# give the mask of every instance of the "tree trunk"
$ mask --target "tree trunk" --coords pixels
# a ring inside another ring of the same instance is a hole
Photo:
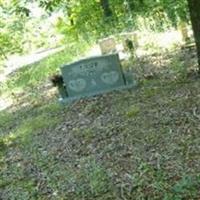
[[[112,16],[112,11],[110,7],[109,0],[100,0],[100,3],[104,13],[104,15],[107,19],[108,18]]]
[[[198,62],[199,74],[200,72],[200,0],[186,0],[188,1],[189,11],[190,13],[192,26],[194,34],[195,41],[197,49]]]

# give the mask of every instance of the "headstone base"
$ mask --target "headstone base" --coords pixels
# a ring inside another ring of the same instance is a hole
[[[138,85],[136,81],[135,82],[129,74],[127,74],[126,76],[125,74],[126,85],[121,86],[117,87],[114,89],[109,89],[88,94],[84,96],[83,95],[74,97],[59,98],[59,102],[64,105],[73,103],[75,101],[86,98],[91,97],[97,95],[99,95],[115,91],[127,90],[137,88]]]

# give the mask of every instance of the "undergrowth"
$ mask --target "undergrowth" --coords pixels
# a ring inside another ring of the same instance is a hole
[[[13,73],[7,82],[5,83],[3,88],[4,88],[3,92],[9,91],[8,92],[22,91],[34,88],[44,84],[44,81],[51,75],[55,73],[61,73],[59,72],[59,68],[63,65],[72,61],[75,57],[79,58],[88,47],[88,44],[82,42],[80,46],[80,44],[75,44],[72,46],[65,49],[61,52],[57,53],[54,55],[28,66],[25,66],[22,68]]]
[[[64,51],[41,62],[22,69],[14,74],[6,84],[4,91],[14,93],[18,87],[22,91],[18,94],[16,104],[6,110],[0,112],[0,195],[1,199],[40,200],[50,199],[55,200],[68,199],[103,200],[128,199],[132,200],[153,199],[177,200],[188,199],[200,199],[200,184],[199,130],[200,108],[199,90],[200,84],[198,79],[187,77],[187,72],[181,67],[185,64],[172,56],[171,61],[172,65],[153,76],[146,78],[142,77],[138,89],[131,91],[112,92],[108,94],[96,96],[86,100],[81,100],[69,106],[60,106],[57,101],[56,93],[51,86],[45,86],[48,76],[56,71],[59,65],[73,59],[69,56]]]

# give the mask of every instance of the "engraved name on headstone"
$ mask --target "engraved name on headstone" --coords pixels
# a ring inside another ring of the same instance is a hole
[[[71,100],[77,99],[82,97],[86,97],[106,92],[111,91],[115,89],[121,89],[125,88],[130,87],[127,83],[126,79],[123,73],[120,63],[118,54],[112,54],[108,55],[100,56],[83,59],[79,61],[70,64],[64,65],[61,69],[62,74],[66,90],[68,95],[67,99]]]

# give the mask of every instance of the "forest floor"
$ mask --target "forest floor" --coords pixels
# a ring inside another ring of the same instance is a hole
[[[200,82],[195,71],[196,66],[195,49],[185,49],[162,53],[156,53],[150,56],[141,57],[134,61],[130,60],[123,63],[123,67],[136,75],[139,85],[137,89],[130,91],[113,92],[78,101],[69,106],[61,107],[57,101],[57,90],[50,85],[45,69],[51,72],[55,71],[51,66],[70,58],[66,58],[66,52],[62,52],[28,68],[21,69],[10,77],[9,81],[3,86],[2,94],[9,94],[13,99],[11,106],[0,112],[0,200],[12,200],[16,199],[23,200],[84,200],[120,200],[163,199],[167,200],[200,199],[200,139],[199,135],[200,129]]]

